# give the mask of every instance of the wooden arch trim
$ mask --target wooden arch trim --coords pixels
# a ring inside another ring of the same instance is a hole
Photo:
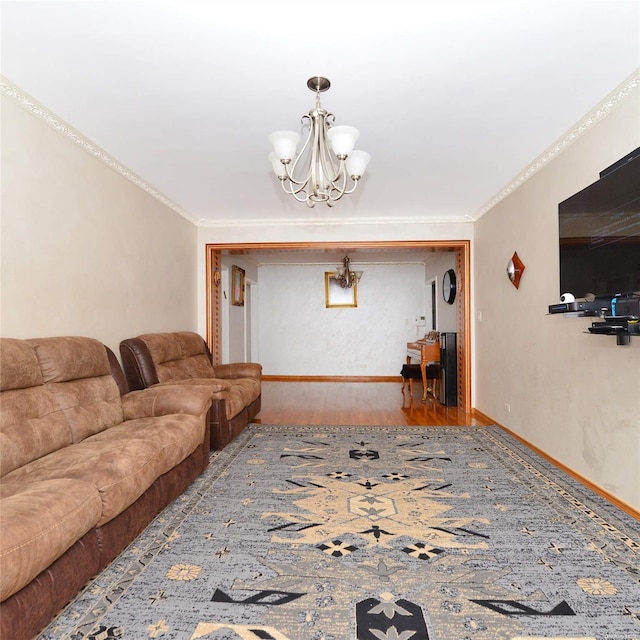
[[[222,252],[242,254],[249,254],[253,252],[303,250],[317,251],[341,249],[347,251],[361,249],[383,250],[388,248],[405,250],[436,249],[447,249],[456,251],[457,292],[458,384],[458,408],[467,413],[471,411],[471,265],[469,240],[436,241],[373,241],[351,242],[282,242],[260,243],[214,243],[205,245],[206,283],[206,341],[214,356],[214,361],[218,361],[221,350],[221,292],[220,281]]]

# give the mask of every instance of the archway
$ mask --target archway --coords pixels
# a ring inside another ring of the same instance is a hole
[[[456,254],[456,262],[458,299],[456,323],[457,327],[458,375],[458,407],[466,413],[471,412],[471,294],[470,271],[470,240],[465,240],[452,241],[375,241],[353,242],[292,242],[270,243],[223,243],[206,245],[206,339],[216,362],[221,351],[220,292],[221,255],[224,251],[248,255],[253,252],[302,250],[311,251],[373,249],[382,251],[386,249],[413,251],[423,249],[455,250]]]

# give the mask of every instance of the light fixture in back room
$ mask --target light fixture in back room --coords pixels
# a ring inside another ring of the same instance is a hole
[[[361,278],[364,272],[360,271],[352,271],[350,265],[350,260],[348,256],[344,256],[342,264],[336,270],[334,277],[337,283],[343,288],[352,288]]]

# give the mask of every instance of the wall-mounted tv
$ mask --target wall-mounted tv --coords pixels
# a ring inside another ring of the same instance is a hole
[[[640,293],[640,147],[600,173],[601,179],[559,204],[560,294],[571,293],[577,298],[588,298],[591,293],[597,297],[612,297],[618,294]]]

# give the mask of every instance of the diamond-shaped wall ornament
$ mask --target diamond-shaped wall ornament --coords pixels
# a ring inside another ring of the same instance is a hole
[[[517,290],[519,287],[520,280],[525,269],[525,265],[520,259],[516,251],[512,257],[507,266],[507,273],[510,280]]]

